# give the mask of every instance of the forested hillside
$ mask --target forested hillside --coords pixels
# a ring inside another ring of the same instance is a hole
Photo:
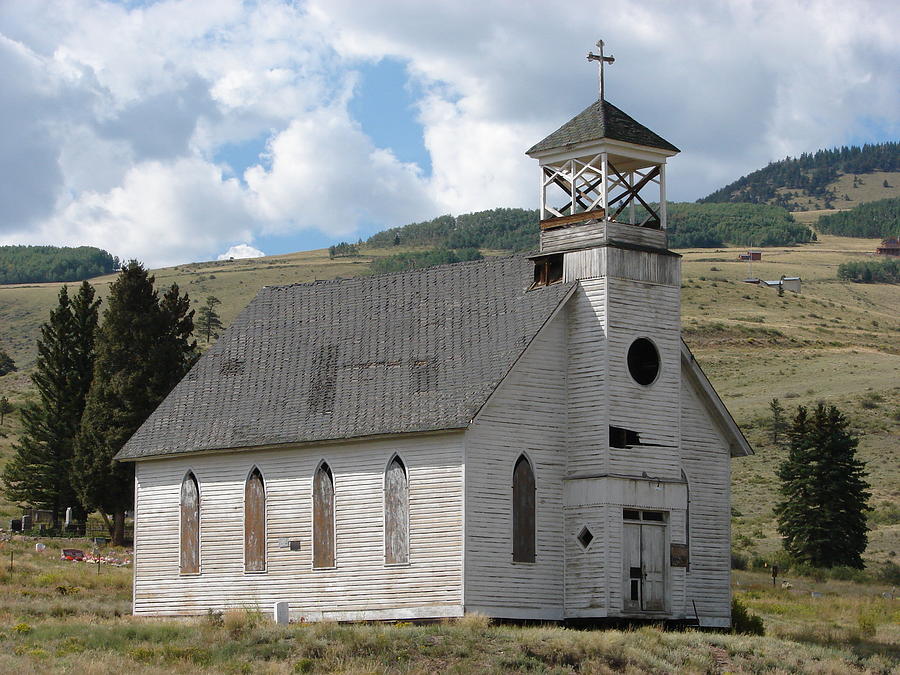
[[[481,248],[516,251],[521,251],[537,248],[539,211],[514,208],[497,208],[489,210],[456,216],[444,215],[429,221],[392,228],[378,233],[369,238],[366,243],[374,247],[385,247],[399,245],[410,247],[427,246],[440,246],[454,249]]]
[[[883,238],[900,235],[900,198],[893,198],[867,203],[850,210],[822,216],[816,226],[823,233],[852,237]]]
[[[119,265],[119,261],[106,251],[98,248],[86,246],[77,247],[31,246],[15,245],[17,246],[0,246],[0,284],[48,282],[61,282],[78,281],[113,272]]]
[[[879,172],[900,172],[900,142],[888,142],[878,144],[819,150],[813,153],[805,153],[796,158],[788,157],[751,173],[699,200],[698,203],[728,202],[771,203],[793,210],[805,210],[810,207],[810,202],[815,201],[814,207],[835,208],[842,201],[850,201],[851,197],[846,192],[846,186],[839,189],[834,183],[843,174],[855,174],[850,188],[859,187],[860,181],[857,175]]]
[[[716,247],[727,245],[783,246],[809,242],[816,237],[809,228],[795,222],[792,216],[782,208],[760,204],[713,204],[671,203],[668,207],[670,247],[677,248]],[[458,259],[471,259],[470,249],[486,249],[512,251],[536,250],[539,245],[538,211],[501,208],[457,216],[446,215],[429,221],[394,228],[375,234],[365,244],[375,247],[429,247],[456,250]],[[377,271],[391,271],[410,268],[420,258],[422,263],[437,264],[451,260],[446,256],[428,257],[401,256]],[[636,218],[640,220],[641,214],[638,208]]]

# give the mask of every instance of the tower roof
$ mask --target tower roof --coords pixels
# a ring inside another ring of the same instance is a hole
[[[538,152],[564,147],[568,145],[599,140],[605,138],[679,153],[679,149],[607,101],[597,100],[568,122],[529,149],[526,154],[531,155]]]

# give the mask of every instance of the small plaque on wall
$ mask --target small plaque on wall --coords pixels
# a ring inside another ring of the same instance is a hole
[[[677,543],[671,543],[670,548],[670,563],[671,567],[687,567],[689,560],[689,549],[687,544]]]

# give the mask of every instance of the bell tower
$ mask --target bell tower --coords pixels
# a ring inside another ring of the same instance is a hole
[[[679,149],[604,99],[604,66],[614,62],[614,57],[603,55],[603,40],[597,42],[598,54],[588,53],[587,59],[599,63],[600,97],[586,109],[529,149],[526,154],[538,160],[540,165],[540,256],[536,256],[536,283],[552,283],[560,273],[568,280],[581,278],[588,271],[574,264],[563,267],[558,254],[612,243],[666,250],[666,159],[679,153]]]

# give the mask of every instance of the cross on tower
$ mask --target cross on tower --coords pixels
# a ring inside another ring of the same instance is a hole
[[[598,61],[599,71],[599,97],[600,101],[604,101],[604,63],[614,64],[615,59],[612,55],[608,56],[604,56],[603,53],[604,44],[603,40],[599,40],[596,44],[599,50],[599,55],[588,51],[587,58],[588,61]]]

